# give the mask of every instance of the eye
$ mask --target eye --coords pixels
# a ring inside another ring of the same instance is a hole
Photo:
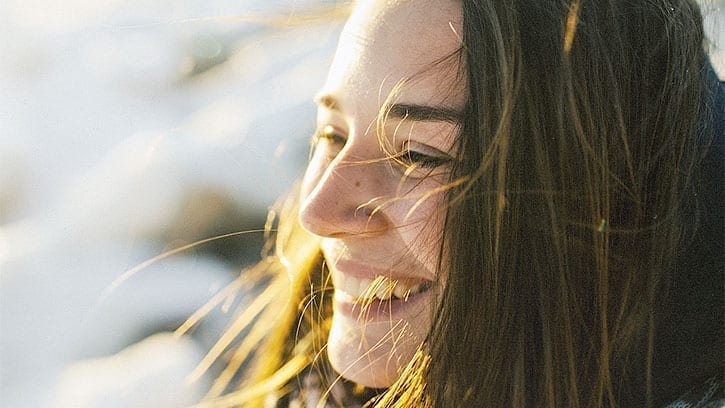
[[[325,125],[313,135],[311,142],[312,147],[311,156],[315,155],[315,153],[325,147],[328,157],[333,158],[344,146],[347,140],[343,132],[340,131],[331,125]]]
[[[428,155],[417,151],[408,150],[400,156],[401,161],[408,166],[413,166],[424,169],[433,169],[445,164],[449,163],[451,159],[446,157],[440,157]]]
[[[406,173],[419,172],[426,170],[430,171],[444,165],[448,164],[453,160],[448,155],[433,148],[425,146],[417,147],[413,150],[407,143],[402,152],[395,157],[396,161],[407,168]]]
[[[322,141],[324,141],[342,147],[346,142],[346,138],[342,134],[342,133],[330,125],[326,125],[319,131],[314,134],[312,143],[317,144]]]

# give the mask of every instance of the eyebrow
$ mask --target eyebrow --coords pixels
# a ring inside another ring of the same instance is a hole
[[[415,104],[396,104],[389,105],[387,112],[389,117],[400,119],[406,119],[418,121],[429,122],[441,121],[455,124],[459,124],[462,116],[461,112],[453,108],[442,106],[431,106]],[[315,97],[314,102],[319,106],[336,111],[340,111],[340,105],[337,99],[331,94],[322,94]]]
[[[315,96],[314,101],[318,106],[324,107],[330,110],[339,111],[340,107],[337,99],[333,95],[329,94],[322,94]]]
[[[389,116],[400,119],[409,119],[417,121],[438,121],[449,122],[457,125],[461,120],[461,114],[459,111],[452,108],[441,106],[431,106],[412,104],[392,104],[388,110]]]

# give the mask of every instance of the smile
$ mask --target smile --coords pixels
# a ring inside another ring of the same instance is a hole
[[[349,275],[341,273],[337,273],[334,277],[334,283],[336,290],[336,296],[339,300],[343,300],[352,303],[363,303],[371,301],[375,299],[386,301],[392,298],[405,301],[414,296],[427,290],[432,286],[430,282],[419,279],[393,279],[383,276],[377,276],[373,279],[365,278],[359,278]]]

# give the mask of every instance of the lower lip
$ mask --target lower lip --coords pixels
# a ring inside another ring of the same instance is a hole
[[[365,322],[386,321],[401,319],[415,314],[425,302],[429,302],[431,290],[427,290],[410,297],[407,300],[395,298],[388,300],[381,300],[377,298],[365,302],[355,303],[334,296],[333,307],[334,312],[359,320],[363,318]]]

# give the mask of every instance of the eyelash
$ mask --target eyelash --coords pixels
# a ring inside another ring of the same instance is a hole
[[[446,164],[450,162],[450,158],[433,156],[411,150],[407,150],[396,156],[396,159],[400,161],[405,165],[409,167],[414,166],[419,169],[433,169]]]
[[[315,146],[319,141],[323,140],[342,146],[347,142],[346,138],[339,133],[333,126],[327,125],[319,131],[314,134],[312,142]]]
[[[416,169],[435,169],[452,161],[449,157],[434,156],[408,149],[407,145],[404,151],[392,157],[392,159],[404,166],[409,167],[415,166]],[[316,132],[312,139],[313,149],[320,141],[324,140],[341,149],[346,144],[347,140],[344,136],[331,125],[323,126],[321,131]]]

